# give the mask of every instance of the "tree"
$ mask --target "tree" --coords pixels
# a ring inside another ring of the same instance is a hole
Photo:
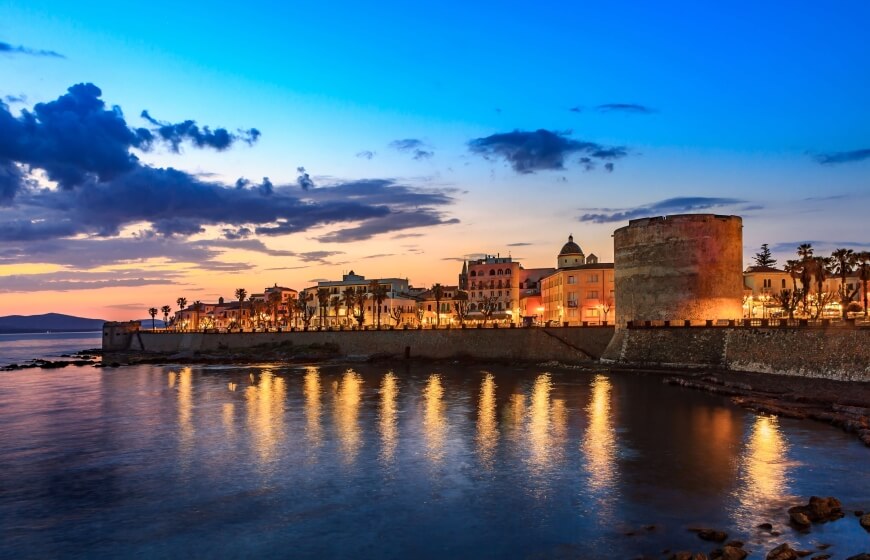
[[[168,326],[169,320],[169,314],[170,314],[172,310],[171,306],[167,305],[163,305],[165,306],[162,306],[161,311],[163,313],[164,321],[164,328]]]
[[[483,316],[484,321],[484,325],[486,325],[488,321],[492,316],[497,307],[497,302],[495,296],[485,296],[479,305],[479,309]]]
[[[415,318],[416,316],[418,326],[423,326],[423,320],[425,312],[423,308],[422,302],[417,302],[415,309]]]
[[[296,315],[296,311],[297,297],[291,292],[288,298],[287,305],[287,321],[291,326],[295,326],[293,322]]]
[[[863,251],[856,254],[858,277],[862,284],[863,302],[863,309],[865,320],[868,316],[868,295],[867,290],[870,279],[870,252],[866,251]]]
[[[372,280],[369,285],[369,290],[373,302],[376,306],[377,323],[377,327],[380,328],[381,307],[388,294],[387,286],[381,284],[376,280]]]
[[[273,327],[277,321],[278,312],[282,302],[282,293],[276,290],[268,293],[267,299],[268,307],[270,314],[270,322]]]
[[[784,289],[777,293],[773,294],[772,297],[775,303],[787,313],[790,320],[794,320],[794,313],[801,300],[801,293],[798,291],[788,289]]]
[[[357,306],[357,311],[354,316],[359,326],[362,327],[365,321],[365,305],[367,298],[367,291],[365,287],[361,286],[357,286],[355,290],[355,299]]]
[[[468,293],[462,290],[458,290],[455,296],[453,305],[456,316],[459,321],[461,326],[463,326],[469,312],[469,298]]]
[[[356,305],[356,291],[353,287],[349,287],[344,290],[342,295],[342,299],[346,310],[346,314],[348,319],[349,320],[355,316],[354,310]]]
[[[837,293],[841,307],[842,318],[846,320],[848,313],[848,306],[858,291],[857,285],[852,289],[848,288],[846,280],[848,275],[853,271],[853,268],[857,261],[854,251],[850,249],[839,248],[832,252],[831,263],[832,272],[839,276],[841,282]]]
[[[301,318],[305,327],[308,328],[313,317],[316,313],[318,307],[310,305],[314,299],[314,294],[310,293],[300,294],[300,297],[296,301],[296,305],[299,317]]]
[[[179,311],[184,310],[187,305],[187,299],[183,297],[179,297],[176,301],[176,302],[179,307]]]
[[[604,315],[604,322],[606,322],[609,313],[612,309],[614,304],[614,300],[612,296],[608,296],[610,297],[605,298],[602,304],[600,304],[600,308]],[[766,244],[762,246],[766,248]]]
[[[247,296],[247,291],[243,288],[239,288],[235,290],[235,296],[239,302],[239,307],[238,320],[240,328],[244,327],[243,326],[243,319],[244,301]]]
[[[156,329],[155,324],[155,318],[158,312],[158,309],[154,307],[148,309],[148,312],[151,317],[152,323],[152,331]]]
[[[339,322],[338,316],[339,318],[339,312],[341,308],[341,296],[330,297],[329,303],[329,307],[333,310],[334,318],[334,322],[337,326]]]
[[[809,308],[808,299],[811,289],[812,277],[814,266],[812,245],[808,243],[803,243],[797,248],[797,252],[799,259],[799,267],[798,271],[802,287],[802,300],[803,314],[809,315]]]
[[[812,257],[814,251],[810,243],[802,243],[797,249],[797,253],[801,261],[802,260],[806,260]]]
[[[389,316],[395,321],[395,325],[398,326],[401,320],[402,314],[403,314],[403,310],[402,306],[395,306],[390,308],[389,312]]]
[[[326,316],[328,315],[328,309],[330,296],[328,288],[322,287],[317,289],[316,296],[318,302],[319,314],[319,320],[320,326],[324,326]]]
[[[440,320],[441,308],[440,303],[444,296],[444,288],[440,283],[436,283],[432,288],[432,294],[435,299],[436,303],[436,325],[440,327]]]
[[[755,254],[753,258],[757,267],[766,268],[771,268],[775,267],[777,261],[773,258],[767,243],[761,245],[760,252]]]

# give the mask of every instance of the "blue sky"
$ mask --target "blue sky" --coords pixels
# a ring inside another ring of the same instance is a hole
[[[153,127],[139,115],[143,109],[160,122],[261,131],[256,143],[235,142],[227,149],[196,148],[185,136],[178,154],[164,144],[145,150],[128,147],[146,167],[175,169],[230,186],[241,176],[257,183],[267,176],[281,194],[292,193],[303,166],[318,188],[364,179],[389,180],[420,192],[445,193],[451,201],[434,204],[416,229],[405,205],[393,228],[378,226],[376,236],[331,233],[367,223],[357,215],[318,223],[286,235],[249,235],[275,251],[334,254],[317,262],[291,257],[274,266],[275,255],[226,246],[223,229],[269,227],[262,217],[239,216],[237,224],[202,223],[202,232],[161,241],[168,251],[186,251],[191,241],[223,243],[213,261],[243,263],[251,284],[273,283],[268,268],[293,268],[276,280],[302,288],[309,281],[363,265],[370,275],[408,274],[418,284],[453,280],[451,259],[474,253],[511,251],[529,266],[547,266],[569,232],[588,250],[610,258],[610,232],[624,221],[582,222],[580,216],[653,211],[668,213],[696,209],[743,214],[747,260],[763,241],[779,248],[810,239],[821,246],[870,243],[865,219],[870,192],[870,109],[870,47],[864,36],[870,5],[856,1],[824,6],[807,2],[710,6],[703,3],[442,3],[438,4],[322,2],[311,5],[149,2],[145,4],[34,2],[0,5],[0,91],[12,116],[63,96],[74,83],[94,83],[108,107],[119,104],[129,128]],[[160,264],[153,249],[89,269],[28,247],[33,239],[18,238],[18,251],[0,263],[0,299],[4,274],[54,274]],[[148,215],[140,213],[116,230],[78,229],[72,235],[109,243],[154,228]],[[16,219],[58,219],[41,214],[47,204],[19,196],[0,209],[0,224]],[[166,269],[157,290],[203,283],[188,262],[175,260]],[[516,155],[516,142],[554,141],[546,157]],[[120,286],[106,296],[120,306],[132,296]],[[515,131],[529,134],[518,139],[504,136]],[[49,240],[61,247],[64,236]]]

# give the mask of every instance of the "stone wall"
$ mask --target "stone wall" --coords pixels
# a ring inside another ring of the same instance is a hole
[[[344,356],[368,356],[378,354],[404,356],[407,348],[412,357],[447,358],[467,356],[482,359],[508,359],[513,360],[578,362],[596,360],[601,356],[613,335],[613,327],[577,327],[579,328],[481,329],[348,331],[323,331],[268,333],[157,333],[142,331],[131,337],[129,350],[137,353],[188,354],[228,349],[250,348],[261,344],[290,343],[299,345],[322,344],[335,344]]]
[[[649,365],[679,367],[717,367],[738,371],[756,372],[855,381],[870,381],[870,329],[841,327],[821,328],[763,328],[694,327],[690,328],[655,328],[623,329],[618,331],[602,357],[602,361],[638,365]]]

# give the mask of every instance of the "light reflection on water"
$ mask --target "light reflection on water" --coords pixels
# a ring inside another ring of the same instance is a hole
[[[140,556],[271,556],[318,557],[611,557],[658,556],[662,548],[699,548],[697,538],[684,529],[701,521],[754,543],[756,523],[769,520],[781,526],[786,507],[812,494],[839,496],[849,508],[870,507],[870,475],[864,467],[869,451],[851,437],[822,424],[755,415],[732,406],[726,398],[664,386],[657,377],[446,367],[434,373],[423,365],[386,371],[379,367],[219,368],[137,366],[110,371],[92,369],[0,377],[0,528],[0,556],[69,557]],[[820,529],[842,557],[860,552],[867,534],[850,518]],[[658,524],[653,534],[628,540],[624,527]],[[782,539],[810,545],[812,537],[788,533]]]

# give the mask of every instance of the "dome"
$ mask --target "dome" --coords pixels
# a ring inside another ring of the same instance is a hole
[[[558,256],[567,255],[572,255],[577,254],[581,255],[583,254],[582,250],[578,244],[574,243],[573,239],[573,235],[569,235],[568,242],[564,244]]]

